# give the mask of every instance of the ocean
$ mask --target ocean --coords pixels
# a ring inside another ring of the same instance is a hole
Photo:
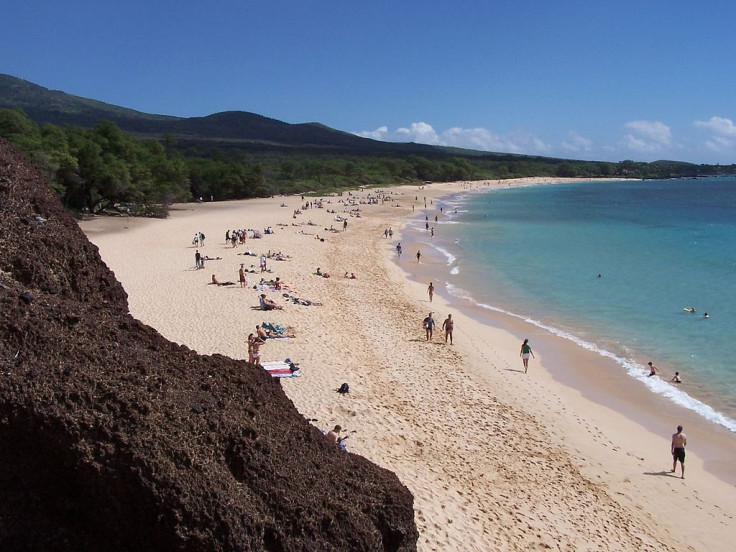
[[[512,315],[614,360],[621,371],[659,394],[736,433],[736,193],[736,178],[714,178],[578,183],[487,189],[454,195],[430,206],[413,220],[408,229],[446,265],[446,292],[460,300],[470,301],[483,308]],[[647,361],[652,361],[660,370],[659,377],[648,377]],[[668,381],[678,371],[684,383],[678,386]],[[434,238],[424,229],[427,222],[436,230]],[[694,314],[683,310],[694,306]]]

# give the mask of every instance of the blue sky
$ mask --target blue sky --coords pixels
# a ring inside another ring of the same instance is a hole
[[[4,0],[4,26],[0,38],[0,71],[49,88],[146,112],[191,117],[232,110],[249,111],[291,123],[316,121],[338,129],[378,139],[452,145],[485,150],[611,161],[673,159],[701,163],[736,163],[736,31],[736,2],[715,0],[707,3],[649,0],[607,2],[506,0],[466,1],[404,0],[359,2],[270,0],[264,2],[217,0],[78,1]]]

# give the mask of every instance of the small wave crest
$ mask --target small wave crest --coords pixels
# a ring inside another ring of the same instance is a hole
[[[565,330],[551,326],[530,317],[517,314],[492,305],[477,302],[468,291],[448,283],[445,288],[452,296],[469,301],[484,309],[517,318],[564,339],[572,342],[582,348],[614,361],[626,371],[627,375],[641,382],[651,391],[665,397],[680,406],[695,412],[710,422],[720,425],[732,432],[736,433],[736,420],[731,419],[701,401],[692,397],[680,389],[656,376],[648,377],[649,370],[641,364],[617,355],[593,343],[584,340]]]
[[[441,247],[434,245],[432,245],[433,248],[444,256],[447,262],[447,265],[451,265],[456,261],[456,257],[451,253],[445,249]]]

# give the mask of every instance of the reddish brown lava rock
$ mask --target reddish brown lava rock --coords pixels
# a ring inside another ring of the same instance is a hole
[[[87,551],[415,551],[418,535],[414,520],[412,495],[396,476],[359,456],[340,452],[297,412],[276,381],[260,369],[220,355],[206,357],[171,342],[129,315],[126,293],[34,167],[16,150],[0,139],[0,550]]]

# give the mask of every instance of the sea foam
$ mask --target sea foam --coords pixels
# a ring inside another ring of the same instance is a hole
[[[649,370],[643,365],[631,359],[624,358],[579,337],[570,332],[545,323],[527,315],[518,314],[490,304],[477,302],[469,291],[448,283],[445,288],[453,296],[470,302],[481,308],[515,318],[531,324],[556,336],[565,339],[586,350],[612,360],[624,369],[626,374],[646,386],[650,391],[663,396],[680,406],[695,412],[710,422],[720,425],[732,432],[736,433],[736,420],[731,419],[699,400],[689,395],[680,388],[663,380],[659,376],[649,377]]]

